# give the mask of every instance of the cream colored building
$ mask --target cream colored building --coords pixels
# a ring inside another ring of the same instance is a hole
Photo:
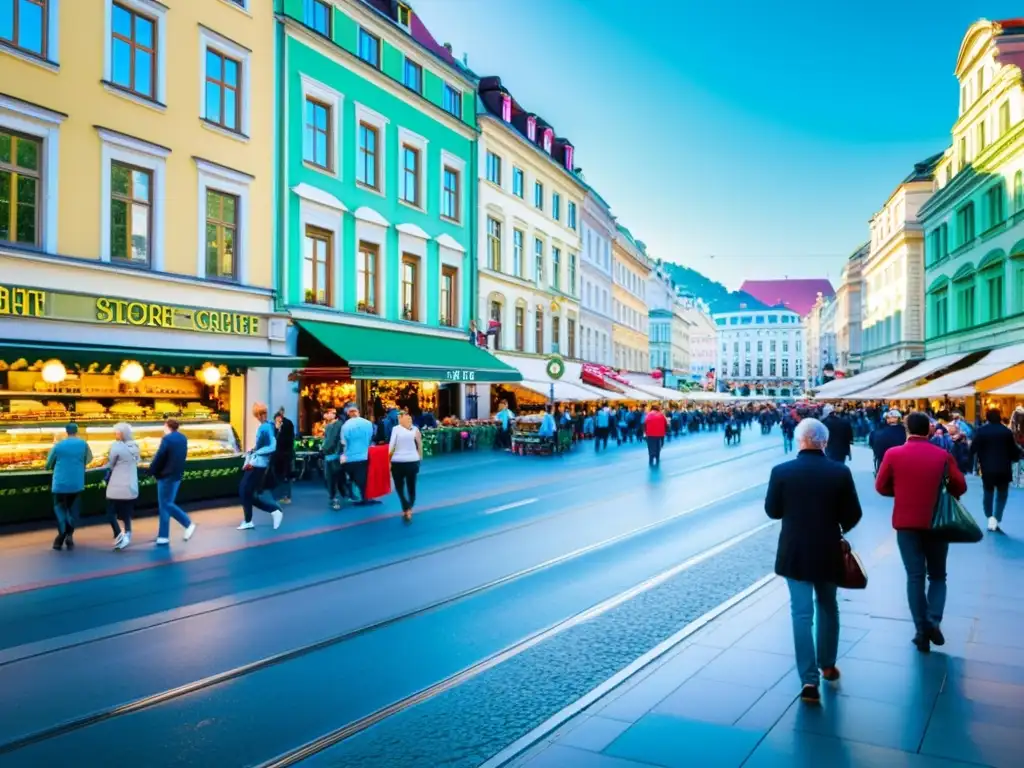
[[[619,225],[613,244],[613,338],[614,364],[616,368],[645,373],[650,367],[648,304],[647,300],[648,280],[653,267],[642,243],[635,240],[629,230]]]
[[[861,370],[861,324],[862,318],[861,295],[861,275],[863,263],[869,251],[869,245],[865,244],[854,253],[843,267],[839,286],[836,291],[836,317],[835,321],[836,349],[835,367],[845,375]]]
[[[869,249],[861,267],[862,297],[862,370],[924,357],[924,233],[920,219],[920,211],[931,196],[936,165],[943,156],[939,154],[916,164],[911,173],[901,181],[882,207],[871,219]]]

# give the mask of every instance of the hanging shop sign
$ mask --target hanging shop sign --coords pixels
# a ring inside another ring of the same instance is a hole
[[[561,357],[556,355],[551,357],[547,360],[546,367],[546,372],[549,377],[554,380],[561,379],[565,372],[566,368],[564,361]]]
[[[114,297],[51,291],[11,285],[0,284],[0,317],[59,320],[107,325],[118,325],[236,336],[260,336],[266,333],[264,319],[257,315],[167,304]]]

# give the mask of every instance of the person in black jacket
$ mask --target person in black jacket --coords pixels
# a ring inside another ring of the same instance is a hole
[[[832,405],[826,405],[823,410],[823,424],[828,431],[828,441],[825,451],[826,456],[835,461],[844,462],[852,457],[851,448],[854,438],[852,427],[848,419],[835,410]]]
[[[868,441],[874,455],[875,469],[876,475],[885,454],[889,449],[904,444],[906,440],[906,429],[902,422],[902,415],[897,409],[891,409],[885,415],[885,423],[872,432]]]
[[[275,495],[280,503],[287,504],[291,503],[292,479],[294,473],[295,451],[295,432],[294,423],[286,417],[284,407],[280,407],[274,418],[276,438],[275,451],[272,464],[273,468],[273,476],[276,481]]]
[[[797,458],[773,467],[765,500],[765,509],[768,517],[782,521],[775,567],[775,573],[786,578],[790,591],[795,653],[802,685],[801,698],[808,703],[818,703],[820,676],[832,682],[840,678],[836,664],[839,636],[839,614],[836,593],[844,568],[841,546],[842,533],[851,530],[863,516],[851,472],[845,465],[828,459],[823,452],[829,441],[829,432],[822,423],[812,418],[804,418],[795,430],[799,451]],[[817,602],[817,622],[814,618],[814,596]],[[817,630],[816,643],[812,633],[813,623]]]
[[[983,486],[983,509],[988,522],[988,531],[999,531],[1008,497],[1008,489],[1013,473],[1013,465],[1020,460],[1021,451],[1014,438],[1012,431],[1001,423],[1001,415],[997,409],[990,409],[986,415],[986,423],[977,430],[970,448],[972,463],[976,456],[980,467]]]

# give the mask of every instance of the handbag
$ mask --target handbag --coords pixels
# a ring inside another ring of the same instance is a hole
[[[948,492],[948,466],[943,473],[933,514],[930,530],[937,539],[950,543],[976,543],[982,540],[984,535],[974,518],[964,507],[961,502]]]
[[[837,586],[846,589],[866,589],[868,581],[867,572],[860,558],[845,538],[840,536],[840,545],[843,566],[841,579]]]

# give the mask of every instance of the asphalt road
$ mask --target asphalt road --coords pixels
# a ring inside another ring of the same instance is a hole
[[[325,509],[319,488],[297,492],[288,520],[304,520],[308,530],[278,539],[267,529],[259,545],[166,563],[139,549],[127,568],[96,570],[97,577],[11,590],[0,601],[0,766],[76,765],[229,766],[307,764],[346,766],[476,766],[676,631],[771,572],[777,530],[762,513],[764,486],[772,466],[783,458],[779,434],[763,437],[754,428],[737,447],[725,448],[721,434],[687,436],[666,446],[661,469],[649,470],[642,446],[625,446],[596,456],[589,447],[565,458],[519,458],[506,455],[422,476],[419,513],[409,527],[394,520],[394,501],[361,514],[360,525],[316,525],[343,519]]]

